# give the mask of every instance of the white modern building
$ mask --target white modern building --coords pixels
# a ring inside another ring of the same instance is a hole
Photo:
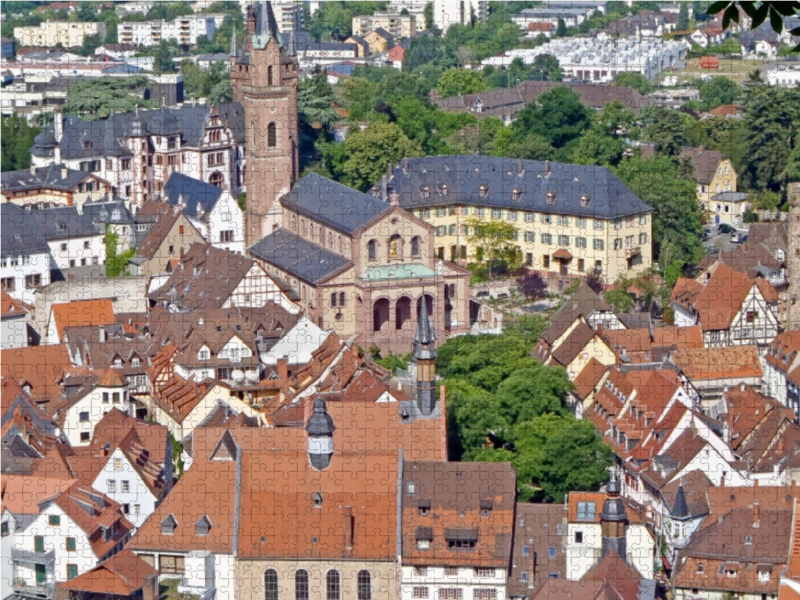
[[[781,67],[777,69],[773,69],[766,72],[766,80],[769,85],[773,86],[793,88],[800,84],[800,67],[796,66],[790,67]]]
[[[119,24],[117,36],[119,44],[132,44],[138,46],[151,46],[158,45],[162,41],[174,40],[181,45],[193,45],[197,43],[197,37],[206,36],[209,40],[213,37],[215,30],[215,19],[213,15],[199,14],[197,15],[188,15],[169,21],[124,22]]]
[[[613,39],[604,33],[593,37],[577,37],[553,39],[548,44],[532,49],[510,50],[501,56],[488,58],[481,64],[504,68],[517,58],[521,58],[525,64],[532,64],[538,55],[549,54],[557,58],[563,71],[565,80],[575,79],[586,82],[597,83],[612,83],[618,74],[625,72],[638,72],[651,80],[663,71],[668,69],[686,56],[686,46],[681,42],[656,39]]]
[[[464,25],[470,23],[473,15],[480,22],[484,22],[488,16],[488,1],[484,0],[434,0],[433,4],[434,22],[436,27],[446,32],[449,27],[454,24]]]

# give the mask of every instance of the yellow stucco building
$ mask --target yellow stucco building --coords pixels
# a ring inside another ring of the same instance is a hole
[[[652,210],[607,169],[600,167],[478,156],[439,156],[404,160],[392,169],[386,183],[390,191],[399,193],[400,206],[435,226],[434,251],[438,258],[463,264],[475,260],[482,252],[469,241],[468,223],[475,218],[484,221],[503,220],[514,224],[524,264],[529,268],[564,276],[582,276],[594,269],[600,270],[608,283],[620,276],[633,277],[652,265]]]

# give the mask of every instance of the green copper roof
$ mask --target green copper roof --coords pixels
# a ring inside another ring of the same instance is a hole
[[[367,268],[365,272],[357,277],[363,280],[376,281],[393,279],[430,278],[434,277],[436,274],[434,270],[420,263],[397,263],[399,264],[386,265]]]

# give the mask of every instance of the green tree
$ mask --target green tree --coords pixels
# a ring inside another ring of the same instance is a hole
[[[581,101],[577,93],[567,87],[559,86],[541,95],[536,102],[529,102],[519,114],[517,119],[512,126],[512,130],[516,139],[520,140],[532,133],[542,136],[555,148],[562,148],[572,141],[576,141],[580,136],[591,124],[591,111]]]
[[[652,93],[655,89],[652,83],[643,75],[637,72],[621,72],[615,78],[615,84],[619,86],[627,86],[636,90],[641,94],[646,95]]]
[[[534,301],[543,299],[548,296],[547,285],[546,281],[539,272],[526,272],[524,275],[516,279],[516,284],[518,291],[528,299]]]
[[[416,143],[411,141],[396,124],[375,121],[362,131],[350,132],[344,144],[344,148],[348,157],[343,166],[343,177],[347,184],[364,191],[379,180],[386,171],[387,164],[391,162],[396,163],[404,157],[416,157],[422,155],[422,150]]]
[[[425,24],[425,29],[431,32],[435,32],[434,11],[434,2],[428,2],[425,6],[423,12],[423,16]]]
[[[556,32],[554,37],[566,37],[568,32],[567,33],[567,28],[565,22],[562,18],[559,18],[557,24]]]
[[[620,178],[632,192],[653,208],[653,221],[652,228],[654,255],[659,257],[659,263],[663,272],[668,273],[667,279],[672,279],[671,284],[679,276],[686,265],[695,264],[703,254],[700,238],[703,229],[700,206],[696,198],[696,182],[689,178],[679,178],[674,165],[668,157],[654,157],[645,160],[635,156],[623,160],[616,171]]]
[[[721,77],[715,77],[710,81],[699,86],[699,91],[702,101],[701,110],[708,111],[722,105],[735,104],[740,100],[743,94],[741,87],[729,78],[720,76]]]
[[[544,414],[566,415],[568,411],[565,404],[567,392],[572,389],[572,385],[563,369],[551,369],[537,363],[535,366],[515,371],[499,385],[495,395],[497,403],[497,409],[505,420],[511,423],[528,421]]]
[[[518,234],[516,227],[510,222],[499,220],[486,220],[476,217],[471,217],[465,221],[468,231],[467,238],[470,244],[477,248],[476,252],[482,255],[482,260],[477,258],[476,262],[482,262],[491,267],[494,262],[506,260],[510,257],[517,257],[514,249],[518,249],[516,242]]]
[[[706,10],[710,14],[723,14],[723,29],[727,29],[731,22],[740,23],[740,8],[746,15],[752,19],[751,28],[755,30],[768,19],[773,30],[777,33],[782,33],[784,28],[784,17],[796,16],[800,9],[800,4],[797,0],[787,1],[770,1],[764,0],[758,3],[751,1],[722,0],[714,3]],[[795,36],[800,35],[800,27],[796,27],[789,32]],[[800,46],[796,49],[800,51]]]
[[[533,67],[530,79],[537,80],[559,82],[562,80],[563,73],[558,60],[555,56],[546,53],[538,55],[534,58]]]
[[[687,31],[689,28],[689,20],[688,3],[682,2],[680,6],[676,28],[679,31]]]
[[[143,100],[142,91],[147,84],[147,78],[140,76],[114,77],[78,80],[71,84],[68,89],[67,101],[64,107],[66,113],[76,114],[87,120],[104,119],[115,113],[133,112],[137,107],[146,108],[153,108],[159,105],[156,100]]]
[[[442,76],[439,81],[438,95],[443,98],[480,92],[485,91],[489,88],[478,72],[464,69],[448,69]]]
[[[91,35],[84,36],[83,43],[76,52],[82,56],[88,56],[93,55],[95,51],[105,40],[101,38],[101,34],[97,34]]]
[[[624,313],[630,311],[633,304],[631,296],[627,292],[630,282],[624,276],[620,276],[615,283],[613,288],[604,294],[604,300],[613,307],[616,312]]]
[[[780,191],[787,178],[787,168],[793,151],[797,149],[800,142],[800,90],[796,88],[780,88],[773,87],[757,95],[745,106],[742,117],[745,142],[748,149],[748,159],[743,177],[753,189],[762,190]]]
[[[350,77],[345,80],[341,89],[341,95],[344,101],[349,114],[350,119],[357,121],[365,119],[373,110],[377,102],[376,98],[378,90],[378,85],[364,77]]]
[[[172,60],[174,56],[174,51],[167,41],[162,39],[158,47],[157,55],[155,55],[154,68],[155,72],[161,74],[174,72],[175,68],[175,64]]]
[[[219,104],[231,102],[233,99],[233,90],[231,81],[229,76],[217,82],[210,90],[208,96],[209,101],[213,104]]]
[[[129,248],[121,253],[119,253],[119,235],[111,230],[107,224],[105,237],[106,255],[106,277],[117,277],[127,275],[127,267],[130,260],[134,256],[136,252],[135,248]]]
[[[332,87],[327,78],[327,71],[320,69],[317,65],[310,77],[301,78],[298,88],[298,108],[300,119],[315,129],[330,128],[338,121],[338,114],[335,107],[336,99]]]
[[[15,112],[10,116],[3,116],[1,121],[0,140],[1,147],[0,158],[2,172],[29,168],[31,159],[30,150],[34,144],[34,138],[40,133],[40,129],[29,125],[25,118]]]
[[[656,154],[672,157],[677,156],[688,143],[685,131],[683,119],[680,112],[660,107],[648,107],[642,111],[641,119],[644,125],[643,131],[644,139],[654,144]]]

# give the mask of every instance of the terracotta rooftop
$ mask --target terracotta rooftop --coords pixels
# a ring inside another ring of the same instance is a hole
[[[71,366],[68,352],[65,344],[54,344],[11,349],[3,349],[0,353],[0,362],[2,362],[2,377],[24,388],[28,385],[30,395],[38,404],[45,414],[52,416],[60,401],[61,392],[59,383],[63,375]]]
[[[672,361],[679,367],[690,380],[718,379],[722,378],[734,380],[744,378],[759,377],[763,375],[756,346],[738,346],[736,347],[678,350],[672,353]]]
[[[63,303],[54,303],[50,309],[55,323],[59,340],[63,338],[65,328],[77,326],[98,325],[109,325],[115,322],[112,300],[108,298],[104,299],[80,300]]]
[[[145,582],[145,577],[158,574],[156,570],[145,561],[129,550],[125,549],[88,571],[70,580],[56,584],[65,590],[103,595],[128,596],[141,589]]]

